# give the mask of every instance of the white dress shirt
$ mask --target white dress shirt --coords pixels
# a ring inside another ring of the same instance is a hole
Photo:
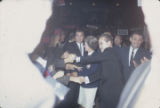
[[[76,42],[76,44],[77,44],[79,49],[81,53],[81,56],[85,55],[84,54],[84,47],[83,43],[80,43]]]
[[[128,63],[129,61],[129,67],[130,65],[130,61],[132,53],[133,48],[134,47],[130,46],[129,53],[129,59]],[[138,48],[135,48],[134,50],[133,57],[134,59],[134,55],[135,57],[137,50],[138,52]]]

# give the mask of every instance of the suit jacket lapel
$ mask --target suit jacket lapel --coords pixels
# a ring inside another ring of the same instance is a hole
[[[140,64],[141,61],[139,60],[141,59],[143,55],[142,54],[142,50],[143,49],[139,48],[136,53],[134,59],[138,65],[139,64]]]
[[[134,59],[136,59],[138,55],[139,51],[140,53],[140,48],[139,48],[136,53],[134,57]]]
[[[129,68],[129,55],[130,47],[128,47],[126,52],[127,64]]]

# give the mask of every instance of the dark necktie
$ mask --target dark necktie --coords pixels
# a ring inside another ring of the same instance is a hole
[[[133,66],[134,53],[134,49],[132,49],[132,51],[130,59],[130,67]]]

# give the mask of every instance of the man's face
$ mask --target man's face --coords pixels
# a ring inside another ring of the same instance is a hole
[[[65,35],[63,33],[60,37],[60,42],[64,42],[65,38]]]
[[[143,41],[143,40],[142,36],[138,35],[139,34],[135,34],[131,37],[130,38],[131,46],[134,48],[139,48],[141,45]]]
[[[114,40],[114,44],[118,46],[121,45],[122,41],[121,37],[120,36],[116,36]]]
[[[85,42],[85,46],[84,46],[86,51],[89,51],[90,47],[89,47],[87,42]]]
[[[82,43],[84,38],[84,33],[82,32],[76,32],[75,37],[75,41],[79,43]]]
[[[98,40],[99,44],[99,47],[102,53],[108,46],[108,42],[105,41],[107,40],[103,37],[99,38],[99,42]]]
[[[60,38],[58,35],[54,37],[53,35],[50,39],[50,44],[55,45],[56,45],[60,42]]]

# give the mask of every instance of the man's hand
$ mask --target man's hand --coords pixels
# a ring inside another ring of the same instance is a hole
[[[139,66],[134,59],[133,62],[135,68]]]
[[[144,56],[141,60],[141,64],[145,63],[145,62],[149,61],[149,59],[145,57]],[[135,68],[139,66],[139,63],[138,65],[134,59],[133,62]]]
[[[74,70],[75,68],[76,67],[72,64],[66,64],[66,70]]]
[[[71,75],[72,74],[68,73],[65,75],[70,77]]]
[[[78,73],[77,72],[73,72],[72,71],[71,76],[76,77],[78,77]]]
[[[61,58],[66,59],[69,55],[68,51],[65,51],[61,57]]]
[[[78,71],[82,71],[82,68],[84,67],[80,67],[75,65],[74,68],[78,70]]]
[[[145,57],[144,56],[141,60],[141,63],[145,63],[145,62],[149,61],[149,59]]]
[[[76,55],[74,54],[69,54],[67,58],[65,59],[64,60],[65,63],[73,63],[76,58]]]
[[[82,69],[82,67],[77,66],[73,64],[66,64],[66,70],[71,70],[78,69],[76,70],[81,71]]]
[[[81,83],[85,82],[85,77],[80,76],[79,78]]]
[[[49,65],[48,68],[49,72],[50,72],[54,71],[53,66],[54,65]]]
[[[52,77],[55,79],[56,79],[60,78],[64,76],[64,71],[59,71]]]

